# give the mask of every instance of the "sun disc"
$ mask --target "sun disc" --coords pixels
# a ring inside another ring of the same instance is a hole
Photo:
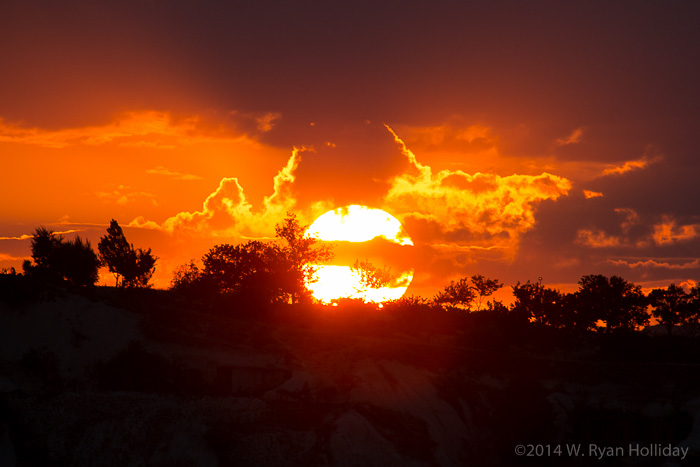
[[[409,247],[414,244],[399,221],[388,213],[382,210],[359,205],[352,205],[326,212],[317,218],[307,231],[306,236],[314,236],[324,242],[348,242],[351,246],[382,238],[403,247]],[[315,265],[317,272],[314,281],[308,282],[306,286],[317,300],[327,303],[334,299],[343,297],[360,298],[369,302],[381,302],[400,298],[405,292],[413,277],[413,269],[392,271],[393,280],[384,286],[377,288],[368,288],[363,285],[358,275],[353,272],[351,264]],[[391,266],[391,258],[378,258],[381,263],[372,263],[378,267]]]

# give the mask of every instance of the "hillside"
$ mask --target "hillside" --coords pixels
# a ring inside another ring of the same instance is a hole
[[[224,299],[193,303],[165,291],[98,288],[79,296],[60,290],[43,300],[0,305],[0,465],[209,466],[224,465],[590,465],[589,445],[627,448],[631,445],[689,448],[684,459],[662,455],[602,457],[595,465],[697,465],[700,455],[700,345],[697,338],[650,336],[641,333],[576,335],[532,326],[519,327],[486,315],[429,314],[419,309],[378,310],[352,302],[336,308],[310,305],[257,306]],[[555,453],[543,456],[515,456],[515,447],[519,445],[581,446],[587,457]]]

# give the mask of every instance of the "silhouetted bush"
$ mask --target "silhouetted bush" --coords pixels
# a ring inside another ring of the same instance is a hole
[[[44,227],[40,227],[36,229],[31,242],[33,264],[27,260],[23,263],[24,274],[39,282],[50,284],[60,284],[64,282],[75,287],[91,286],[97,282],[100,263],[88,240],[83,240],[78,236],[73,240],[66,241],[63,237]]]

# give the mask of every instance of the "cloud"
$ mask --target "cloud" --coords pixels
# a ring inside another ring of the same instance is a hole
[[[459,170],[445,170],[433,175],[431,167],[419,163],[415,155],[391,128],[387,126],[410,165],[409,170],[391,180],[389,190],[383,200],[386,210],[400,217],[413,237],[437,243],[453,243],[469,246],[473,252],[478,248],[488,250],[499,249],[503,255],[512,257],[516,253],[520,235],[534,227],[536,205],[542,200],[554,200],[568,193],[571,187],[570,180],[550,174],[501,176],[481,173],[469,174]]]
[[[652,236],[654,242],[658,245],[669,245],[674,243],[688,241],[700,237],[700,224],[696,224],[678,225],[677,221],[669,216],[664,216],[662,221],[654,225]]]
[[[623,243],[620,237],[607,235],[604,231],[597,229],[582,229],[577,232],[577,236],[575,240],[575,243],[594,248],[602,248],[615,247],[619,246]]]
[[[617,208],[613,211],[624,216],[624,220],[622,221],[620,225],[622,232],[626,234],[629,233],[632,228],[640,223],[640,218],[638,214],[634,209],[628,208]]]
[[[23,234],[18,236],[6,236],[0,237],[0,240],[27,240],[33,238],[33,234]],[[62,235],[80,232],[84,229],[71,229],[63,231],[54,231],[53,233],[56,235]]]
[[[651,157],[646,155],[640,159],[623,162],[625,163],[620,166],[614,166],[604,169],[601,174],[602,176],[617,175],[621,175],[632,171],[644,169],[653,164],[663,159],[663,156],[659,155]]]
[[[433,152],[445,153],[446,152],[464,154],[490,156],[498,156],[498,140],[491,127],[480,124],[466,124],[457,117],[453,117],[450,123],[425,127],[417,126],[402,125],[397,128],[406,144],[421,151],[428,153]]]
[[[583,135],[583,128],[577,128],[569,135],[563,138],[559,138],[556,140],[556,144],[561,146],[566,145],[572,144],[576,144],[580,142]]]
[[[187,181],[196,180],[201,180],[202,177],[195,175],[189,174],[185,174],[175,171],[170,170],[162,166],[158,166],[155,168],[146,170],[146,173],[150,174],[161,175],[169,177],[175,180],[183,180]]]
[[[139,191],[130,191],[130,187],[122,185],[119,185],[116,189],[109,191],[103,191],[95,192],[96,196],[106,202],[110,202],[119,205],[124,205],[148,198],[154,206],[157,206],[156,196],[151,193]]]
[[[22,261],[31,259],[31,257],[29,256],[15,256],[8,254],[0,252],[0,262],[11,262]]]
[[[149,147],[167,149],[200,143],[216,141],[246,141],[252,144],[255,143],[243,134],[232,138],[230,129],[217,124],[210,123],[202,116],[188,116],[179,118],[167,112],[150,111],[127,112],[117,117],[114,122],[105,125],[55,130],[49,130],[37,128],[28,128],[0,120],[0,142],[35,145],[53,148],[63,148],[76,145],[96,146],[110,144],[128,147]]]
[[[221,180],[217,189],[206,198],[201,210],[193,212],[181,212],[167,219],[160,225],[141,216],[133,220],[129,226],[148,229],[160,229],[170,233],[212,236],[216,237],[231,236],[274,236],[274,226],[285,218],[287,212],[296,212],[303,223],[310,217],[314,217],[331,208],[329,204],[324,202],[318,202],[307,208],[307,216],[297,212],[297,202],[293,187],[295,180],[295,172],[301,160],[301,152],[311,150],[307,148],[294,148],[287,163],[273,179],[273,193],[264,198],[261,209],[256,211],[247,198],[243,188],[236,177],[228,177]]]
[[[659,261],[651,259],[637,261],[633,262],[625,260],[607,260],[608,263],[618,266],[622,266],[634,269],[639,268],[660,268],[673,270],[700,269],[700,259],[696,258],[695,260],[678,263],[673,263],[669,261]]]
[[[640,224],[640,218],[638,214],[634,209],[628,208],[615,208],[614,212],[623,216],[623,220],[620,223],[621,236],[610,235],[600,229],[592,228],[582,229],[578,230],[575,243],[592,248],[606,248],[622,246],[629,246],[634,244],[629,237],[631,232],[634,227]],[[646,241],[638,241],[635,245],[640,247],[648,245]]]
[[[605,195],[601,192],[597,192],[588,190],[583,190],[583,193],[586,199],[589,199],[598,197],[602,197]]]
[[[281,118],[281,113],[269,112],[261,116],[255,118],[257,125],[257,129],[263,133],[271,131],[274,127],[277,121]]]
[[[22,234],[24,235],[16,236],[8,236],[0,237],[0,240],[25,240],[30,239],[34,236],[26,234]]]

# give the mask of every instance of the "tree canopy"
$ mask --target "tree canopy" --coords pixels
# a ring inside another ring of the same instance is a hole
[[[697,322],[698,315],[697,304],[694,303],[693,296],[693,291],[686,293],[682,287],[672,283],[666,288],[657,288],[652,290],[649,295],[649,302],[652,308],[652,315],[658,319],[659,323],[666,327],[668,335],[671,335],[673,328],[677,325],[688,324],[692,322]]]
[[[147,287],[150,280],[155,270],[156,257],[152,254],[151,250],[136,249],[127,240],[122,229],[116,220],[112,219],[106,235],[101,237],[98,248],[102,262],[116,278],[116,287]]]
[[[445,305],[456,308],[461,308],[472,312],[472,306],[475,300],[477,304],[476,312],[480,310],[484,299],[503,286],[497,279],[489,279],[479,274],[466,278],[462,278],[458,281],[450,281],[450,284],[445,287],[443,291],[436,294],[433,300],[440,305]]]
[[[367,260],[363,261],[357,259],[351,268],[352,273],[359,277],[360,287],[355,290],[359,293],[365,293],[370,289],[379,289],[388,285],[393,279],[390,269],[386,267],[377,267]]]
[[[215,245],[202,258],[203,267],[201,271],[192,261],[178,269],[171,285],[173,289],[185,290],[212,291],[226,294],[237,293],[244,293],[262,300],[272,302],[297,302],[307,297],[309,293],[305,286],[306,282],[312,281],[318,265],[332,257],[332,252],[329,246],[317,246],[318,238],[305,236],[307,227],[300,225],[294,214],[288,213],[284,221],[276,226],[276,237],[284,243],[253,240],[236,245],[226,244]]]
[[[66,282],[74,286],[86,286],[93,285],[97,282],[100,263],[88,240],[83,240],[79,235],[72,240],[67,240],[42,226],[36,229],[31,241],[31,248],[33,263],[27,260],[23,264],[24,274],[40,279],[45,282],[54,283]]]

